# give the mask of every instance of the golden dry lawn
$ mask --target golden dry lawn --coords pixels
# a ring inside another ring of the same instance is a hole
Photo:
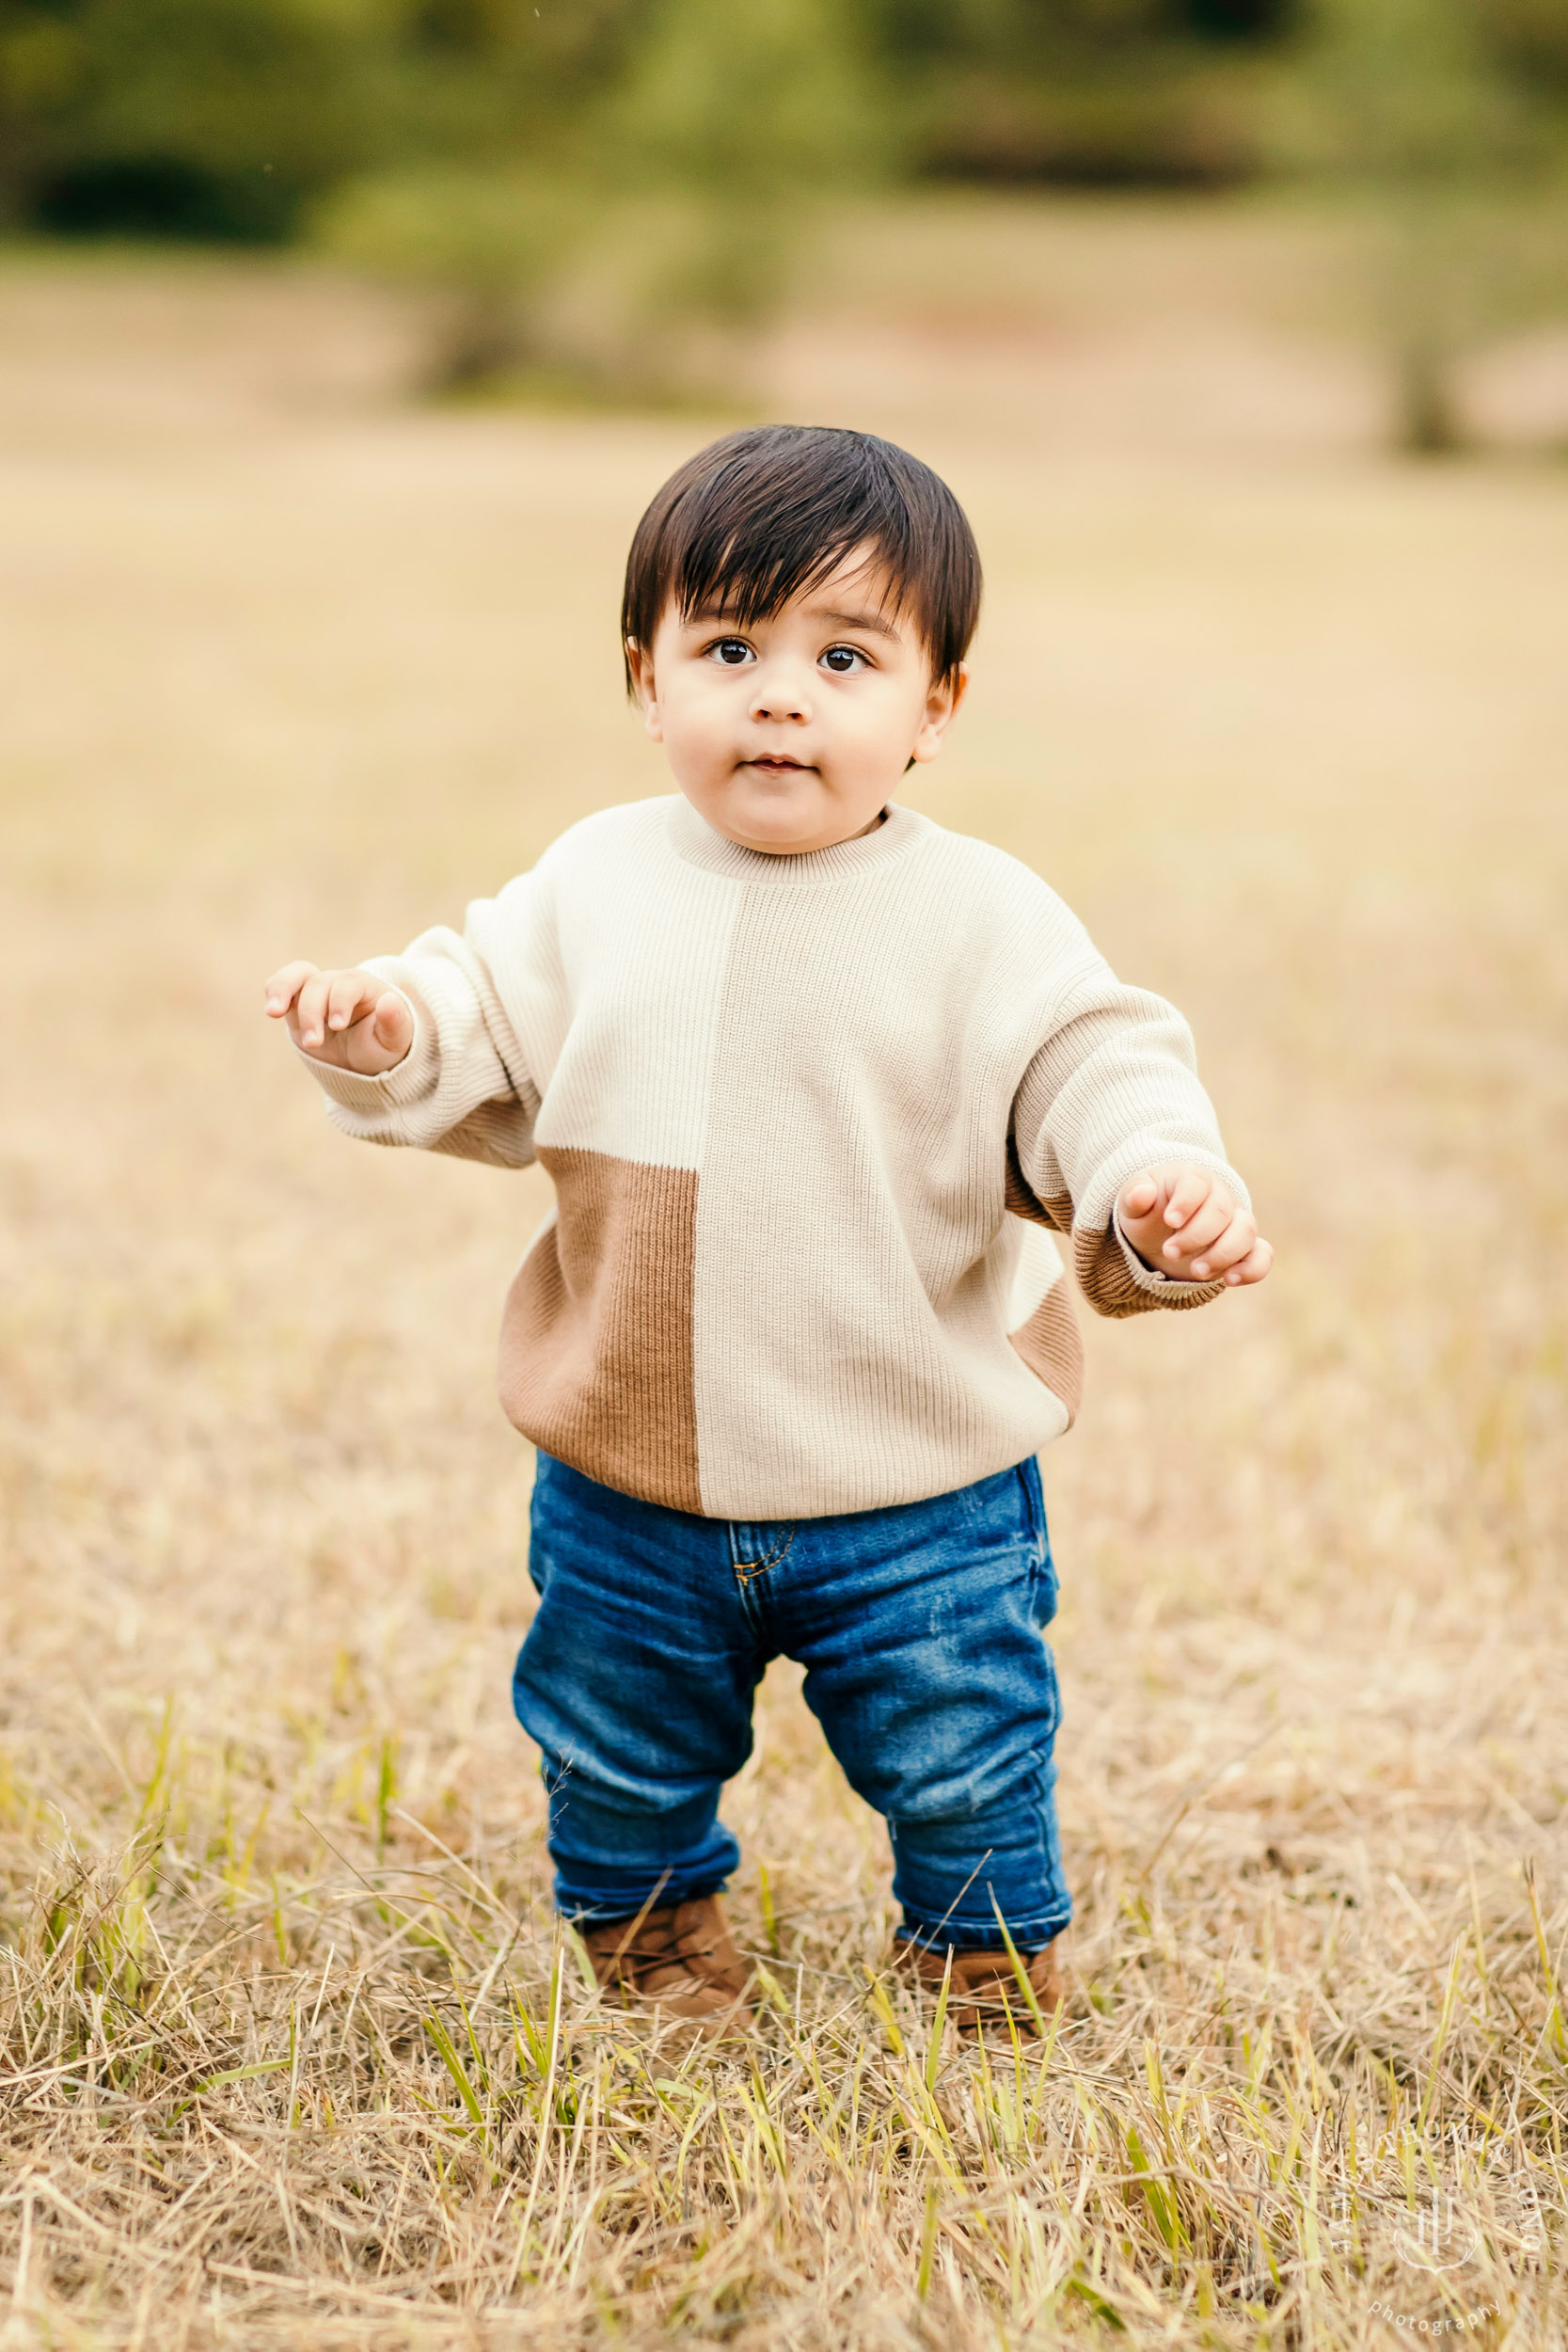
[[[1193,1317],[1092,1329],[1085,1414],[1044,1464],[1061,1578],[1062,1819],[1079,1912],[1068,2013],[1051,2047],[975,2058],[879,1983],[891,1917],[881,1826],[847,1791],[784,1665],[768,1677],[756,1756],[726,1803],[747,1851],[732,1903],[772,2002],[751,2061],[658,2052],[597,2007],[551,1920],[535,1761],[508,1712],[508,1665],[527,1618],[528,1455],[491,1399],[498,1299],[543,1202],[539,1181],[347,1145],[259,1015],[261,977],[288,953],[345,961],[461,912],[584,810],[664,787],[620,698],[613,621],[624,545],[643,501],[709,421],[418,410],[393,396],[407,326],[368,297],[292,269],[9,261],[0,274],[0,867],[6,992],[0,1227],[0,2345],[113,2348],[569,2346],[723,2340],[743,2347],[1348,2346],[1423,2338],[1546,2349],[1565,2341],[1568,1898],[1564,1387],[1568,1373],[1568,472],[1513,461],[1419,470],[1376,453],[1376,387],[1356,358],[1271,310],[1266,235],[1043,220],[1030,309],[948,261],[780,336],[765,405],[892,430],[944,469],[974,516],[990,583],[971,711],[920,803],[1031,860],[1077,905],[1120,968],[1180,1000],[1280,1260],[1265,1289]],[[1085,300],[1110,259],[1124,314]]]

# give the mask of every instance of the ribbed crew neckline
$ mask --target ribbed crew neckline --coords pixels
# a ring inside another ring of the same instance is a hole
[[[770,886],[813,884],[845,879],[898,857],[933,829],[930,819],[901,804],[890,805],[886,818],[874,832],[811,852],[782,854],[754,850],[730,839],[709,825],[683,794],[671,801],[668,834],[677,855],[687,862],[732,878]]]

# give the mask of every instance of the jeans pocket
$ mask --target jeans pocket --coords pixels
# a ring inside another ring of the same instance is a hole
[[[1019,1474],[1025,1500],[1030,1548],[1030,1601],[1032,1620],[1040,1629],[1049,1624],[1056,1613],[1058,1598],[1057,1578],[1051,1550],[1039,1468],[1037,1457],[1031,1457],[1019,1465]]]

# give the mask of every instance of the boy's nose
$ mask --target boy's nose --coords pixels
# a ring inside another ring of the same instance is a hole
[[[757,720],[810,720],[811,705],[803,681],[784,672],[759,673],[752,705],[752,715]]]

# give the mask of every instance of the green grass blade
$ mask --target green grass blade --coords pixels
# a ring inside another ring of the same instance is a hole
[[[461,2099],[476,2125],[482,2132],[484,2128],[484,2117],[480,2102],[445,2025],[434,2012],[426,2012],[424,2023],[456,2087]]]

